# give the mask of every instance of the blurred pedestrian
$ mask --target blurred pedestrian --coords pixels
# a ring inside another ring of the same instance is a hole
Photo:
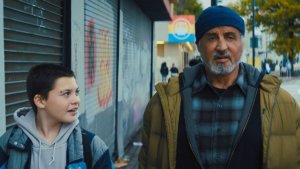
[[[203,169],[207,168],[214,169],[276,169],[281,168],[296,169],[300,168],[300,129],[299,125],[300,119],[300,108],[290,94],[280,88],[281,80],[273,75],[266,75],[251,65],[240,62],[244,46],[243,37],[245,30],[244,20],[234,11],[228,7],[218,6],[212,6],[203,11],[198,18],[195,26],[196,34],[196,43],[201,54],[203,63],[190,67],[185,68],[178,78],[171,78],[167,84],[156,84],[157,93],[151,99],[145,111],[142,135],[143,146],[140,152],[139,161],[140,169]]]
[[[175,65],[175,63],[173,63],[171,69],[170,68],[171,76],[172,77],[174,77],[178,75],[178,69]]]
[[[270,74],[271,73],[271,69],[269,63],[267,61],[265,64],[266,74]]]
[[[166,63],[167,62],[163,62],[161,65],[160,71],[162,78],[162,82],[167,82],[167,77],[169,73],[169,70]]]
[[[27,79],[27,92],[29,101],[32,107],[18,109],[14,114],[14,119],[17,124],[1,136],[0,141],[0,169],[46,169],[50,168],[61,169],[65,168],[110,169],[114,168],[108,148],[105,144],[99,137],[88,131],[83,129],[79,125],[78,114],[78,110],[80,102],[78,85],[77,85],[73,71],[60,65],[48,64],[40,64],[32,68],[29,72]]]
[[[291,78],[292,74],[292,66],[290,61],[288,59],[287,64],[287,74],[288,78]]]

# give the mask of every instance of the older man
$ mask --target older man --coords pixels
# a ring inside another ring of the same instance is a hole
[[[236,12],[229,8],[221,6],[213,6],[204,10],[198,18],[196,25],[196,43],[204,63],[185,69],[178,78],[172,78],[168,84],[158,84],[156,88],[157,92],[150,101],[144,115],[144,124],[142,134],[143,146],[139,155],[140,169],[251,169],[293,169],[300,168],[300,139],[299,135],[300,109],[296,102],[287,92],[280,88],[281,81],[276,77],[271,75],[265,75],[250,65],[240,62],[244,45],[243,38],[245,30],[244,21]]]

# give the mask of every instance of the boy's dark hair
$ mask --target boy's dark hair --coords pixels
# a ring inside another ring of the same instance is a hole
[[[47,99],[49,91],[53,89],[55,82],[58,78],[65,77],[75,77],[75,75],[73,71],[68,68],[65,67],[60,65],[52,64],[44,63],[46,64],[40,64],[35,66],[31,68],[28,74],[27,79],[26,85],[27,89],[27,95],[30,103],[35,113],[37,113],[37,108],[34,102],[34,96],[38,94],[42,96],[45,99]]]

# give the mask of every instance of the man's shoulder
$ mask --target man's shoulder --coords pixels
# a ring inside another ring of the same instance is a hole
[[[155,85],[155,88],[157,92],[160,96],[162,95],[171,96],[180,92],[179,77],[177,76],[175,77],[170,77],[167,83],[163,82],[161,82]]]
[[[274,75],[270,74],[265,74],[260,83],[260,87],[263,91],[270,92],[274,93],[274,92],[278,91],[282,82],[282,80],[278,77]]]

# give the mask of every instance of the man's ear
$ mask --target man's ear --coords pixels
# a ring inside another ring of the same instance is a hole
[[[45,100],[41,95],[37,94],[35,95],[33,100],[35,104],[37,107],[38,108],[45,108]]]

